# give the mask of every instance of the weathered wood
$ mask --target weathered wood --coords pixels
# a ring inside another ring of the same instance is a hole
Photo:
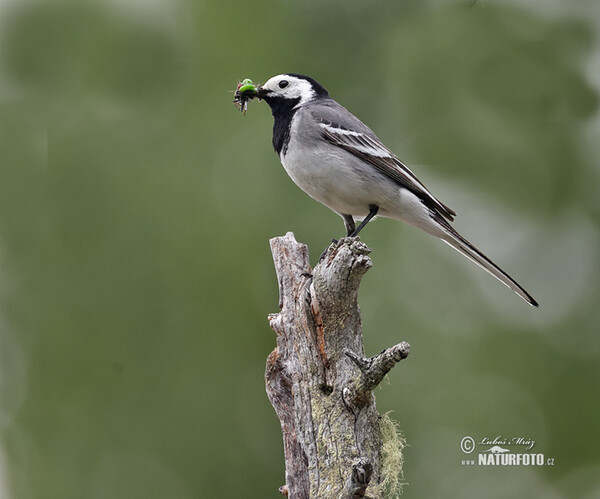
[[[331,245],[313,271],[310,266],[307,247],[297,242],[291,232],[270,242],[278,278],[280,313],[269,315],[270,325],[277,334],[277,346],[268,358],[265,376],[267,393],[281,423],[286,465],[286,484],[279,490],[291,499],[382,497],[382,443],[380,421],[372,391],[395,364],[408,355],[409,345],[403,342],[370,359],[364,357],[361,320],[358,304],[358,289],[362,277],[373,264],[369,257],[370,249],[357,238],[345,238]]]

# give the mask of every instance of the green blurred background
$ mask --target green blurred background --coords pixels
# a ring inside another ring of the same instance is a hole
[[[392,411],[409,442],[405,454],[405,498],[600,498],[600,400],[599,171],[600,3],[590,1],[350,1],[125,0],[76,2],[0,1],[0,498],[276,498],[285,476],[279,423],[264,393],[263,365],[276,340],[265,318],[277,309],[277,286],[267,239],[291,231],[310,247],[313,263],[332,237],[343,235],[343,221],[300,191],[287,177],[270,145],[272,120],[267,105],[253,101],[245,118],[232,107],[232,89],[245,76],[259,82],[281,72],[301,72],[317,78],[336,98],[375,130],[442,200],[458,212],[457,228],[513,275],[542,303],[536,311],[448,247],[412,228],[385,219],[368,226],[361,237],[373,250],[374,268],[364,277],[360,299],[368,355],[406,339],[413,351],[377,393],[379,412]],[[520,436],[536,440],[535,450],[555,459],[554,467],[485,468],[461,465],[460,440],[464,437]]]

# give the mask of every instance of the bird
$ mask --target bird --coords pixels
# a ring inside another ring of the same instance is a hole
[[[311,197],[342,217],[348,237],[355,237],[376,216],[402,221],[418,228],[440,239],[496,278],[532,306],[539,307],[538,302],[519,284],[451,226],[457,213],[436,198],[415,175],[375,134],[371,129],[330,96],[328,91],[313,78],[297,73],[284,73],[272,77],[265,83],[252,88],[253,94],[246,98],[258,97],[269,105],[274,119],[272,144],[285,170],[295,184]]]

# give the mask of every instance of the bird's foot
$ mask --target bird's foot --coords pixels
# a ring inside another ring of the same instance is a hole
[[[324,260],[328,253],[332,248],[337,247],[344,238],[342,238],[339,240],[332,238],[331,240],[332,244],[325,248],[320,256],[318,264],[319,263],[320,263]]]

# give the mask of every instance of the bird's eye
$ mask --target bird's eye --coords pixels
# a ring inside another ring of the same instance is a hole
[[[283,80],[279,82],[279,86],[281,89],[286,88],[289,84],[290,83],[286,80]]]

